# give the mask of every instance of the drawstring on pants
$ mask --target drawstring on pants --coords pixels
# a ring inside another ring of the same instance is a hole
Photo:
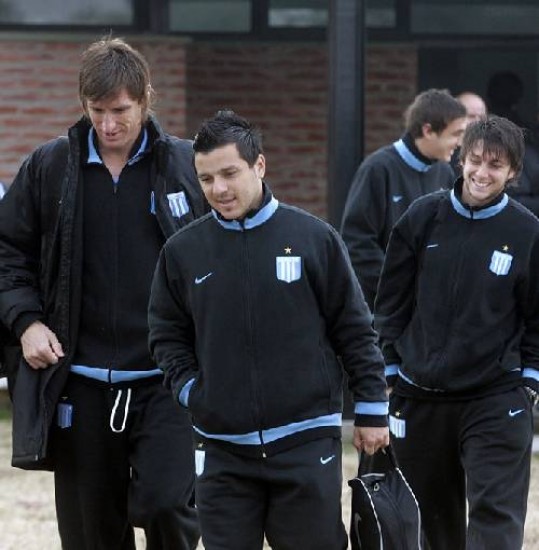
[[[115,433],[120,433],[124,431],[126,426],[127,419],[131,397],[131,388],[127,388],[127,393],[124,410],[124,415],[122,425],[120,429],[115,428],[114,424],[116,413],[120,403],[123,392],[123,390],[119,389],[116,397],[114,405],[111,412],[110,421],[110,426],[111,430]]]

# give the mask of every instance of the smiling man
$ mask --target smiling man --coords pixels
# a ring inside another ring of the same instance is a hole
[[[83,54],[79,77],[79,95],[84,116],[65,136],[42,145],[25,161],[0,208],[0,318],[21,342],[22,354],[14,390],[13,465],[26,469],[54,468],[57,517],[63,550],[135,550],[133,525],[145,529],[148,549],[193,550],[200,536],[193,502],[194,462],[190,422],[186,412],[176,410],[162,384],[162,370],[152,361],[147,348],[147,309],[151,280],[160,249],[167,237],[208,210],[191,163],[191,142],[166,135],[150,112],[153,95],[148,64],[142,55],[123,41],[110,38],[93,43]]]
[[[435,550],[513,550],[522,547],[529,479],[533,424],[532,409],[538,398],[539,376],[539,221],[526,209],[505,194],[505,187],[519,177],[525,148],[522,132],[513,122],[494,116],[468,125],[461,148],[463,176],[456,181],[453,191],[437,192],[417,200],[396,224],[389,241],[375,306],[375,319],[387,366],[388,384],[394,388],[390,398],[390,430],[401,467],[418,500],[428,542]]]
[[[368,311],[340,236],[330,225],[301,210],[278,202],[264,182],[265,164],[260,134],[246,120],[227,110],[204,122],[194,142],[194,160],[198,178],[213,211],[170,239],[163,249],[154,278],[149,309],[150,346],[156,360],[165,370],[165,383],[172,391],[173,399],[191,412],[196,440],[196,498],[205,549],[261,549],[265,535],[273,549],[342,550],[348,546],[341,515],[341,464],[342,360],[356,404],[355,446],[371,454],[388,443],[387,400],[382,361]]]
[[[448,163],[456,147],[460,144],[466,123],[466,109],[445,90],[429,89],[419,94],[405,112],[405,132],[399,140],[374,152],[363,161],[355,174],[344,209],[341,233],[349,251],[353,266],[369,306],[372,310],[389,235],[394,224],[416,198],[431,192],[452,187],[455,175]]]

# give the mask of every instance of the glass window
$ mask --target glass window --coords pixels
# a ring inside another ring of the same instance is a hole
[[[328,26],[329,8],[328,0],[269,0],[269,27],[324,27]],[[366,26],[373,28],[380,28],[395,27],[396,21],[395,0],[367,0],[366,9]]]
[[[251,32],[251,0],[170,0],[169,11],[170,31],[196,32]]]
[[[133,4],[132,0],[27,0],[0,0],[0,24],[57,25],[93,25],[106,24],[129,25],[133,24],[134,16]]]
[[[502,35],[539,35],[539,5],[536,0],[513,0],[509,1],[495,0],[456,0],[450,2],[446,0],[412,0],[411,13],[411,29],[413,33],[445,34]]]
[[[365,18],[366,26],[369,28],[394,28],[396,25],[396,13],[395,0],[367,0],[367,4]]]
[[[269,7],[268,21],[270,27],[292,27],[296,28],[305,27],[326,27],[328,23],[328,0],[270,0]]]

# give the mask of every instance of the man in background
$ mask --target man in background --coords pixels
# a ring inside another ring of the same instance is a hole
[[[505,70],[494,73],[490,78],[487,85],[487,97],[490,112],[507,118],[522,128],[524,132],[525,149],[522,172],[518,180],[507,189],[509,195],[523,204],[537,216],[539,216],[539,128],[537,123],[522,115],[521,110],[521,104],[525,94],[524,84],[519,75],[512,71]]]
[[[466,109],[466,126],[471,123],[484,118],[487,116],[487,110],[486,105],[482,98],[477,93],[466,91],[457,95],[456,98]],[[459,147],[455,149],[450,162],[456,176],[461,176],[460,155],[460,141],[459,143]]]
[[[466,111],[463,105],[445,90],[430,89],[419,94],[405,112],[405,133],[399,140],[374,152],[363,161],[354,177],[344,209],[341,232],[367,302],[372,311],[389,235],[394,224],[416,198],[439,189],[451,187],[455,175],[448,162],[461,139],[466,123]]]
[[[456,99],[466,108],[466,119],[467,125],[478,120],[483,119],[487,116],[487,110],[485,102],[478,94],[469,91],[465,91],[456,96]]]

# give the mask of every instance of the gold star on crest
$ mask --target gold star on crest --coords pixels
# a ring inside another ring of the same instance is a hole
[[[284,250],[285,254],[291,254],[291,247],[285,247]]]
[[[503,245],[502,249],[505,253],[506,252],[509,250],[509,246],[507,245]]]
[[[396,411],[395,413],[395,417],[400,417],[401,413],[400,411]]]

